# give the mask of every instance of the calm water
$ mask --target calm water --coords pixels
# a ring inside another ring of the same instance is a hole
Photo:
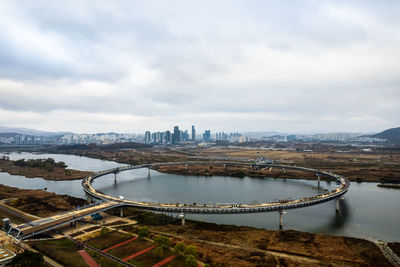
[[[285,180],[269,178],[262,179],[252,178],[212,177],[196,177],[164,174],[152,171],[149,179],[146,170],[132,170],[119,173],[115,185],[113,174],[96,179],[93,184],[95,188],[114,196],[123,195],[126,199],[173,203],[177,202],[190,203],[245,203],[258,202],[291,197],[309,196],[318,193],[315,181],[297,180]],[[397,227],[400,220],[400,190],[381,188],[377,187],[375,183],[352,183],[349,192],[345,194],[345,199],[342,203],[340,214],[335,213],[335,202],[330,202],[311,207],[288,211],[284,218],[284,228],[304,231],[380,239],[387,241],[400,241],[400,232]],[[23,188],[30,188],[39,189],[47,187],[49,191],[85,197],[79,181],[48,181],[38,178],[32,179],[0,173],[0,182],[7,185]],[[278,215],[276,211],[271,213],[232,215],[189,215],[190,218],[212,222],[229,224],[244,225],[270,229],[278,229]],[[101,170],[117,166],[117,163],[67,155],[37,155],[29,153],[23,153],[19,155],[12,153],[11,158],[34,158],[52,157],[59,161],[63,161],[72,168],[84,170]],[[329,189],[336,185],[322,182],[322,187]]]

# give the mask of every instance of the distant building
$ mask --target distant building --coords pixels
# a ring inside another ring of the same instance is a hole
[[[172,142],[173,144],[177,144],[181,141],[180,138],[180,133],[179,126],[174,126],[174,130],[172,138]]]
[[[156,141],[157,132],[156,134],[155,132],[151,134],[151,142],[153,143],[157,142]]]
[[[211,135],[210,130],[206,130],[203,135],[203,142],[210,142],[211,140]]]
[[[240,136],[239,139],[239,143],[244,143],[249,141],[248,137],[246,136]]]
[[[296,140],[296,135],[287,135],[286,138],[287,141],[292,141]]]
[[[195,137],[196,133],[194,125],[192,125],[191,132],[191,140],[194,141],[195,141]]]
[[[168,129],[165,133],[165,143],[168,144],[172,144],[172,135],[170,131]]]
[[[151,139],[150,141],[151,135],[150,131],[146,131],[145,134],[145,143],[150,143]]]

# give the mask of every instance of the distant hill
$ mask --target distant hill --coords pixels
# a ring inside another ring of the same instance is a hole
[[[392,143],[400,144],[400,127],[396,127],[398,128],[394,128],[388,129],[377,134],[371,136],[371,137],[385,139],[389,142]]]
[[[4,133],[5,134],[7,133],[15,135],[15,134],[19,134],[37,136],[42,136],[47,137],[58,136],[68,134],[73,134],[70,132],[51,132],[41,131],[33,129],[18,127],[19,128],[14,128],[2,126],[0,126],[0,133]]]

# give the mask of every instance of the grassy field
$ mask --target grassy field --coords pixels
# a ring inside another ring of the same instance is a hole
[[[113,232],[110,232],[105,234],[101,234],[98,236],[94,238],[89,240],[87,243],[101,250],[108,248],[114,245],[129,239],[132,237],[129,235],[120,233],[116,231]]]
[[[108,253],[122,259],[127,257],[144,249],[151,246],[152,244],[151,242],[143,240],[134,240],[124,245],[114,249],[108,251]]]
[[[163,256],[162,257],[158,257],[153,253],[154,249],[151,250],[136,257],[128,261],[138,267],[150,267],[154,265],[168,257],[173,255],[174,254],[170,251],[165,251]],[[168,264],[165,265],[168,266]]]
[[[76,246],[74,242],[65,238],[54,240],[40,241],[30,242],[31,246],[36,249],[42,253],[55,260],[66,266],[82,267],[86,267],[88,266],[78,252]]]
[[[93,259],[102,267],[122,267],[124,266],[120,264],[93,251],[89,249],[86,249],[86,250]]]

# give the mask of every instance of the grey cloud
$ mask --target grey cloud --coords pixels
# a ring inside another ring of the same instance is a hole
[[[301,122],[314,128],[325,127],[324,118],[338,118],[332,125],[340,125],[341,118],[357,117],[370,122],[370,127],[400,123],[395,107],[399,104],[400,41],[398,13],[399,3],[384,0],[378,5],[372,1],[282,1],[276,2],[256,1],[180,2],[160,1],[151,2],[131,1],[102,2],[97,1],[27,2],[3,2],[0,6],[0,62],[0,115],[9,112],[16,114],[34,113],[37,120],[55,119],[52,114],[73,112],[77,125],[84,125],[82,117],[104,126],[109,114],[124,120],[131,118],[144,125],[147,118],[154,125],[164,126],[168,120],[190,124],[190,118],[200,123],[242,130],[258,128],[257,121],[274,122],[281,127],[301,127]],[[226,113],[237,119],[229,124],[226,120]],[[114,126],[125,130],[122,122],[116,122]],[[345,127],[352,127],[351,123],[342,122]],[[134,131],[145,126],[135,126]],[[218,118],[225,122],[218,124]]]

